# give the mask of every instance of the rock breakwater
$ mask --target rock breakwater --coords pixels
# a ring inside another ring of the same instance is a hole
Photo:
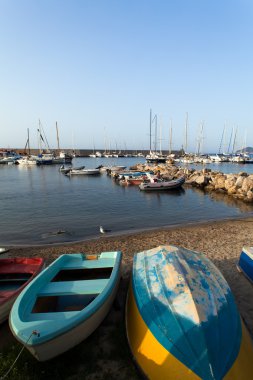
[[[245,172],[240,172],[237,174],[226,174],[218,171],[214,171],[206,168],[199,170],[176,166],[171,164],[161,164],[157,165],[145,164],[136,164],[134,169],[142,171],[148,171],[152,170],[156,174],[159,172],[162,178],[170,180],[180,177],[184,175],[186,179],[185,184],[191,186],[200,188],[207,192],[212,192],[223,193],[236,199],[239,199],[248,203],[253,203],[253,174],[248,174]]]

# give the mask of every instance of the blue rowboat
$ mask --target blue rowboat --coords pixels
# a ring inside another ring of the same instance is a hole
[[[244,274],[249,280],[253,282],[253,247],[243,247],[239,260],[237,267],[239,271],[244,273]]]
[[[108,313],[116,294],[120,279],[121,252],[104,252],[98,255],[74,254],[64,254],[56,260],[31,282],[17,298],[11,311],[9,323],[13,334],[39,361],[44,361],[52,358],[64,352],[78,344],[93,332],[99,325]]]
[[[231,291],[227,283],[219,271],[204,254],[172,246],[161,246],[156,248],[136,254],[134,258],[132,279],[128,293],[126,315],[126,328],[129,345],[137,365],[148,379],[195,380],[199,379],[208,380],[248,380],[253,378],[253,349],[249,335],[240,317]]]

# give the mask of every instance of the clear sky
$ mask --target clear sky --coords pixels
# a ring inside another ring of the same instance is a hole
[[[178,149],[185,144],[186,113],[188,113],[188,150],[195,151],[201,124],[203,122],[203,151],[218,151],[224,126],[226,130],[224,141],[228,146],[232,128],[238,128],[236,147],[241,148],[246,138],[246,145],[253,147],[253,2],[249,0],[0,0],[0,147],[24,147],[29,127],[31,147],[38,148],[37,136],[38,120],[42,123],[50,147],[57,147],[55,122],[58,122],[61,148],[92,148],[94,140],[95,149],[101,149],[110,144],[112,148],[144,149],[149,148],[149,109],[157,116],[158,137],[162,139],[162,148],[168,148],[170,126],[172,125],[172,147]]]

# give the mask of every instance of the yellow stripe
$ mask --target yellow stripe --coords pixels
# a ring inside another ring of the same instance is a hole
[[[238,355],[233,365],[227,374],[225,375],[224,380],[246,380],[253,379],[253,348],[251,339],[247,330],[242,320],[242,338],[240,350]]]
[[[159,343],[147,327],[140,314],[134,299],[132,288],[130,284],[127,303],[126,318],[127,332],[129,344],[132,352],[138,365],[149,379],[193,380],[201,380],[197,375],[178,360]]]

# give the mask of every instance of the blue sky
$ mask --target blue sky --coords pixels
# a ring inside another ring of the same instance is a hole
[[[238,128],[236,145],[239,149],[245,143],[253,147],[253,113],[252,109],[253,77],[253,2],[248,0],[70,0],[0,0],[0,133],[0,147],[25,147],[28,127],[30,131],[30,144],[38,148],[37,135],[38,120],[40,119],[51,147],[57,147],[55,122],[58,122],[61,148],[88,148],[93,146],[93,140],[96,149],[105,147],[105,141],[113,148],[144,149],[149,148],[149,111],[151,107],[158,120],[158,134],[162,139],[162,149],[169,147],[169,130],[172,122],[173,139],[172,144],[175,150],[185,144],[185,119],[188,112],[188,150],[195,151],[201,123],[204,123],[203,151],[218,151],[223,128],[226,124],[225,142],[228,146],[232,128]]]

